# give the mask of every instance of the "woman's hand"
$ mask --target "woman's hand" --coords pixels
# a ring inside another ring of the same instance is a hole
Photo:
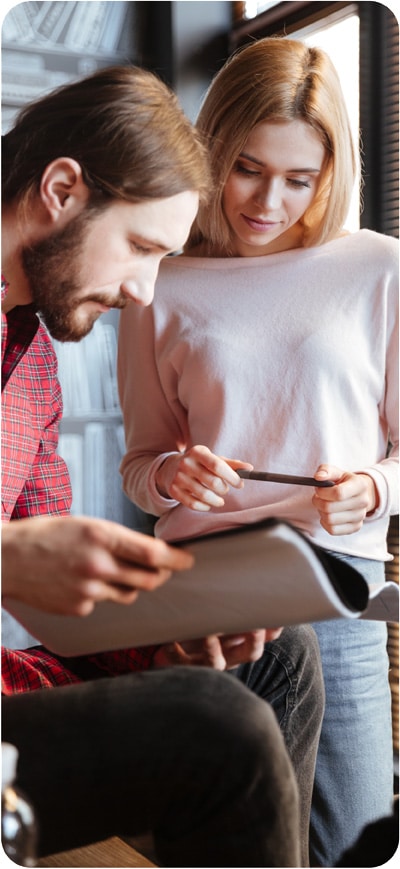
[[[224,496],[228,491],[230,486],[240,490],[243,486],[243,482],[235,472],[235,468],[243,468],[251,470],[253,466],[249,463],[238,460],[231,460],[214,454],[205,446],[197,445],[178,455],[170,456],[165,460],[156,473],[156,485],[161,495],[171,498],[194,510],[201,511],[208,511],[213,507],[222,507],[224,503]]]
[[[379,505],[379,496],[373,478],[367,474],[347,472],[331,465],[320,465],[314,476],[318,479],[329,479],[335,481],[335,486],[316,489],[312,501],[320,516],[320,522],[323,528],[331,535],[342,535],[355,533],[361,528],[366,516],[374,511]]]
[[[264,644],[279,637],[282,628],[276,629],[258,630],[235,635],[212,635],[201,639],[188,641],[180,643],[171,643],[161,646],[154,655],[153,662],[155,667],[163,667],[181,665],[192,665],[209,667],[220,670],[227,670],[235,667],[242,663],[257,661],[262,656],[264,649]]]

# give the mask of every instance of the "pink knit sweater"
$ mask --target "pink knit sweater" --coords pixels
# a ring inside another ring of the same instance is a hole
[[[119,345],[119,380],[127,447],[121,469],[125,491],[142,509],[159,517],[155,533],[169,541],[199,535],[272,516],[288,520],[325,548],[375,559],[387,559],[386,537],[389,514],[397,512],[398,376],[397,350],[398,244],[394,239],[363,230],[315,248],[300,249],[253,258],[204,259],[180,256],[165,259],[161,267],[153,305],[145,309],[131,304],[121,314]],[[195,444],[205,444],[216,454],[252,462],[256,469],[312,476],[321,462],[328,462],[347,471],[367,471],[374,479],[380,495],[380,506],[356,534],[331,537],[321,526],[311,502],[313,488],[246,481],[243,490],[228,492],[224,507],[200,514],[160,495],[155,486],[155,472],[166,456]],[[387,458],[388,437],[393,448]]]

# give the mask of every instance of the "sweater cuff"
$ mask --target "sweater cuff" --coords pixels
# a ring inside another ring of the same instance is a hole
[[[173,451],[164,453],[157,457],[152,466],[150,472],[148,479],[148,489],[150,497],[156,509],[156,515],[160,515],[179,505],[181,503],[174,499],[162,496],[159,491],[156,484],[156,475],[160,467],[169,456],[179,455],[178,451]]]
[[[388,480],[381,470],[379,466],[372,466],[357,472],[369,476],[373,479],[379,496],[379,505],[375,510],[367,515],[364,521],[374,521],[389,515],[390,509],[390,497]]]

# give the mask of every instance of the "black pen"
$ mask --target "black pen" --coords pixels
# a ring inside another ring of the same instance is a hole
[[[335,482],[331,480],[317,480],[312,477],[279,474],[266,472],[252,471],[241,469],[236,470],[236,472],[241,478],[246,479],[281,483],[302,485],[318,487],[331,487],[335,485]]]

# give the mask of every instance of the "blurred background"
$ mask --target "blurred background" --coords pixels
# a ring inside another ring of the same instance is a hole
[[[20,106],[57,86],[108,65],[133,63],[154,71],[175,90],[186,114],[194,121],[209,82],[230,54],[251,40],[274,34],[301,39],[326,49],[339,71],[349,110],[355,143],[360,146],[363,181],[362,198],[356,188],[346,225],[352,231],[361,226],[398,237],[399,217],[398,161],[399,153],[399,36],[395,5],[376,2],[233,2],[96,2],[54,2],[2,3],[2,131],[6,132]],[[129,503],[122,492],[118,468],[124,451],[123,427],[118,400],[115,364],[118,321],[115,311],[101,318],[92,333],[78,345],[56,345],[65,406],[59,449],[70,469],[74,496],[73,511],[112,518],[151,534],[152,520]],[[398,625],[389,625],[390,676],[393,700],[393,735],[395,760],[398,771],[398,720],[399,714]],[[3,624],[3,642],[15,647],[32,644],[32,639],[8,616]],[[393,517],[388,542],[395,559],[387,565],[387,578],[398,580],[398,517]]]

